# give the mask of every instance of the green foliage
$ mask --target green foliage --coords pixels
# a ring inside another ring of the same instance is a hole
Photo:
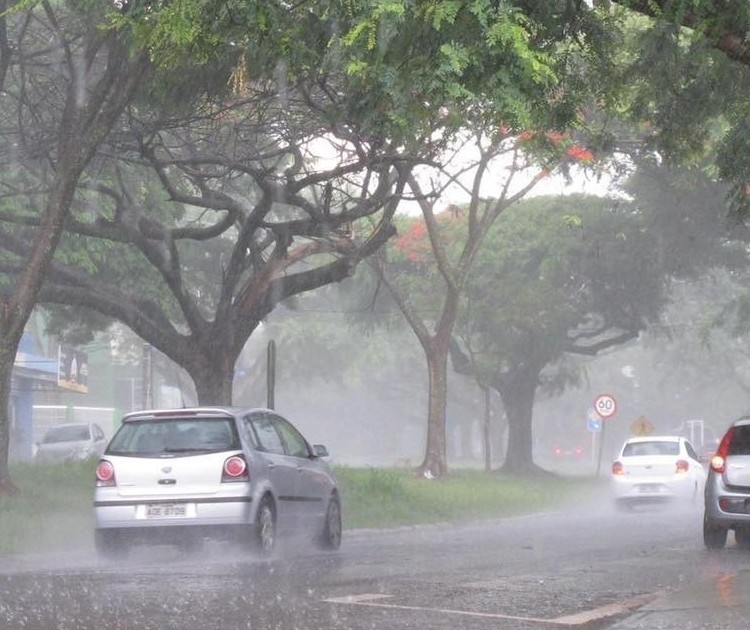
[[[743,217],[750,208],[745,189],[749,174],[742,165],[747,163],[747,96],[750,89],[750,70],[717,48],[724,38],[745,38],[750,20],[750,6],[745,2],[734,1],[720,4],[706,0],[696,0],[689,2],[653,2],[650,9],[660,18],[655,20],[632,16],[622,22],[624,42],[610,85],[621,87],[610,111],[615,111],[640,125],[645,148],[658,151],[662,158],[674,164],[700,165],[713,177],[719,177],[730,184],[728,199],[730,207]]]
[[[597,485],[591,480],[545,477],[535,478],[487,474],[468,470],[456,471],[439,480],[428,480],[415,475],[410,470],[380,469],[360,469],[337,467],[336,472],[341,488],[345,528],[384,527],[439,522],[454,522],[465,523],[472,520],[512,516],[564,505],[567,501],[583,495]]]
[[[153,59],[164,69],[184,69],[187,60],[204,64],[224,60],[234,68],[232,82],[238,92],[249,83],[275,76],[287,85],[324,81],[346,100],[342,116],[369,126],[372,132],[408,143],[434,131],[436,125],[457,129],[470,115],[511,125],[517,129],[549,125],[559,129],[579,123],[577,107],[585,96],[585,87],[595,76],[582,77],[581,69],[608,54],[606,14],[579,6],[578,13],[554,5],[524,8],[489,0],[418,2],[402,0],[316,0],[295,6],[268,1],[183,0],[167,3],[131,2],[114,17],[117,27],[132,27],[136,39],[151,50]]]

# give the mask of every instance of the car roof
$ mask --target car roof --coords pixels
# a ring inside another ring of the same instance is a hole
[[[739,418],[732,423],[732,426],[740,426],[750,424],[750,415],[746,415]]]
[[[204,418],[209,417],[224,416],[230,418],[248,413],[252,411],[273,411],[260,408],[230,406],[202,406],[196,407],[157,409],[145,410],[133,412],[124,415],[122,419],[125,422],[135,420],[153,420],[169,418],[188,417]]]
[[[70,423],[56,424],[50,427],[49,426],[49,430],[61,428],[66,427],[87,427],[95,423],[87,422],[78,422],[76,423]]]
[[[655,441],[674,441],[685,440],[687,439],[681,436],[667,435],[658,435],[654,436],[637,436],[626,439],[626,443],[652,442]]]

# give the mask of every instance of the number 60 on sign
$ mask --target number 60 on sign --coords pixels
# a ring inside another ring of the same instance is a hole
[[[594,409],[598,416],[604,419],[612,417],[617,412],[617,405],[614,396],[607,394],[599,394],[594,401]]]

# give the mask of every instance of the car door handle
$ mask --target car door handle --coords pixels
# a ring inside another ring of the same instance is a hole
[[[273,469],[275,468],[275,464],[273,463],[268,463],[267,466],[268,469]]]

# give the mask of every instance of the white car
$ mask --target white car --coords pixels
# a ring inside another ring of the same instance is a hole
[[[706,467],[695,450],[686,438],[678,436],[644,436],[630,438],[626,440],[612,466],[611,477],[614,497],[617,507],[627,510],[637,504],[653,502],[679,500],[697,505],[703,494],[707,476]]]
[[[198,407],[194,408],[137,412],[126,415],[97,466],[94,497],[95,539],[97,550],[104,555],[122,555],[134,543],[166,543],[189,549],[199,546],[205,538],[251,541],[261,552],[268,553],[273,549],[277,531],[292,530],[304,532],[325,549],[338,549],[341,539],[341,504],[336,480],[329,466],[322,458],[329,454],[323,445],[311,446],[295,427],[276,412],[268,409]]]
[[[69,423],[55,426],[49,429],[44,435],[41,441],[37,443],[34,457],[37,462],[56,463],[65,461],[82,460],[91,457],[100,457],[107,444],[107,440],[101,427],[95,423]]]

